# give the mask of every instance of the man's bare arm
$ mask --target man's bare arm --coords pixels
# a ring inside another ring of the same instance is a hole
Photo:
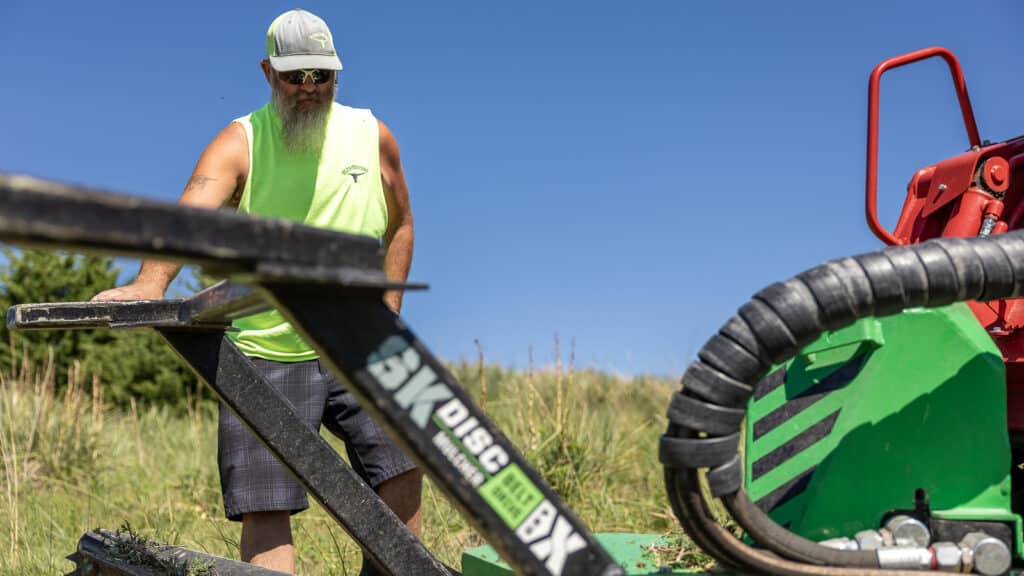
[[[249,169],[248,146],[244,129],[238,123],[232,123],[218,134],[202,154],[178,202],[182,205],[214,209],[228,205],[236,207]],[[96,295],[92,300],[141,300],[162,299],[167,288],[179,271],[181,265],[157,260],[145,260],[133,282],[127,285],[102,292]]]
[[[389,280],[403,282],[407,279],[412,259],[414,242],[413,217],[407,188],[401,164],[398,145],[393,135],[383,122],[379,122],[380,157],[382,180],[388,211],[388,227],[383,240],[385,249],[384,272]],[[397,313],[401,311],[402,291],[387,291],[384,296],[385,303]]]

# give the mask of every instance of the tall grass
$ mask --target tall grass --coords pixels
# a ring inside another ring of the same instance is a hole
[[[144,537],[237,559],[239,526],[224,519],[216,465],[216,419],[214,407],[197,396],[189,399],[187,414],[153,407],[115,411],[104,406],[100,378],[73,366],[66,391],[57,396],[52,361],[37,369],[21,355],[17,363],[0,372],[0,550],[0,574],[23,575],[63,573],[72,566],[63,558],[74,550],[80,534],[97,527],[114,528],[128,522]],[[677,525],[666,502],[656,453],[657,437],[664,428],[663,414],[674,384],[665,380],[645,377],[627,378],[576,368],[571,345],[566,363],[562,361],[558,342],[554,366],[515,371],[487,364],[481,346],[476,361],[458,363],[449,367],[489,415],[593,531],[678,533]],[[313,502],[310,510],[292,518],[297,551],[297,571],[302,574],[358,574],[359,549],[322,509]],[[484,543],[429,480],[424,491],[424,542],[443,560],[458,567],[463,549]],[[343,454],[336,439],[327,438]]]
[[[450,367],[453,373],[527,459],[592,530],[627,532],[672,532],[677,526],[666,499],[657,454],[658,437],[665,429],[664,413],[675,383],[664,379],[642,376],[625,378],[592,370],[578,370],[575,366],[574,347],[570,347],[567,364],[563,363],[560,342],[556,339],[554,365],[538,368],[531,362],[524,372],[486,365],[481,356],[475,364],[459,363]]]
[[[19,358],[12,344],[12,364],[8,371],[0,371],[0,450],[3,472],[4,509],[9,540],[5,557],[10,564],[17,564],[23,548],[22,523],[28,519],[22,516],[19,504],[46,483],[72,482],[93,471],[99,457],[98,438],[103,426],[104,410],[102,388],[97,374],[91,380],[92,392],[87,399],[85,390],[87,377],[78,362],[69,367],[67,384],[60,399],[55,392],[55,369],[52,352],[42,370],[37,370],[24,353]]]

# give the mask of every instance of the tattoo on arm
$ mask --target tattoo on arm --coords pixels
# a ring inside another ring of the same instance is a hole
[[[196,174],[189,179],[185,189],[186,191],[199,190],[203,189],[209,181],[216,181],[216,178],[211,177],[199,174]]]

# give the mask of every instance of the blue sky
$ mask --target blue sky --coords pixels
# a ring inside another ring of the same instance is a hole
[[[1024,132],[1024,74],[1019,28],[1024,12],[1015,1],[706,2],[661,0],[628,2],[309,2],[300,4],[328,21],[344,65],[338,100],[374,110],[399,140],[416,218],[416,252],[410,279],[430,283],[431,291],[407,295],[404,316],[436,353],[449,360],[473,359],[477,338],[490,361],[524,367],[532,345],[536,364],[553,363],[555,333],[561,337],[564,356],[574,339],[577,365],[628,373],[680,374],[700,344],[754,291],[823,261],[880,247],[864,223],[863,202],[867,75],[885,57],[936,44],[954,50],[964,66],[982,137],[996,142]],[[58,2],[0,1],[0,47],[8,70],[0,81],[0,171],[21,172],[159,199],[175,200],[204,146],[227,122],[262,105],[270,94],[258,66],[268,24],[278,13],[298,5],[275,2]],[[934,60],[887,74],[882,87],[881,210],[884,223],[893,223],[912,172],[968,147],[944,63]]]

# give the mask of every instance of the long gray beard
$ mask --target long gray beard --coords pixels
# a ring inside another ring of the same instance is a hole
[[[319,151],[323,143],[328,118],[334,98],[334,89],[332,85],[330,96],[321,107],[311,111],[303,111],[296,108],[293,102],[288,100],[282,92],[276,88],[272,88],[272,103],[282,122],[282,140],[286,150],[295,153],[305,153]]]

